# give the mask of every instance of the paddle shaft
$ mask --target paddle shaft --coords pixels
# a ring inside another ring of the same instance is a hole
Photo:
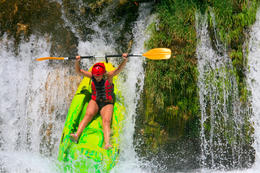
[[[107,63],[108,63],[108,59],[107,58],[117,57],[121,57],[122,55],[123,54],[119,54],[117,55],[106,55],[105,58]],[[142,55],[139,55],[129,54],[128,57],[131,56],[135,56],[142,57]]]
[[[108,62],[108,58],[117,57],[121,57],[122,55],[123,54],[119,54],[117,55],[105,55],[106,62]],[[80,58],[86,59],[91,58],[95,58],[95,56],[80,56]],[[67,60],[71,60],[76,59],[75,55],[74,57],[66,57],[63,59]],[[131,56],[135,56],[142,57],[142,55],[129,54],[128,57]]]
[[[70,57],[66,57],[63,59],[68,60],[72,60],[77,58],[74,56]],[[94,58],[96,56],[80,56],[81,58],[86,59],[90,58]]]
[[[123,55],[121,54],[119,55],[107,55],[104,57],[121,57]],[[142,56],[142,55],[129,54],[128,57],[131,56],[139,56],[137,57]]]
[[[144,57],[145,57],[152,60],[156,60],[169,59],[171,56],[171,50],[167,48],[155,48],[150,50],[145,53],[141,54],[130,54],[127,56]],[[44,57],[35,59],[38,61],[49,60],[51,59],[54,60],[72,60],[77,58],[75,56],[71,56],[69,57]],[[108,62],[108,58],[111,57],[120,57],[123,55],[119,54],[117,55],[105,55],[106,62]],[[94,58],[97,56],[81,56],[81,58]]]

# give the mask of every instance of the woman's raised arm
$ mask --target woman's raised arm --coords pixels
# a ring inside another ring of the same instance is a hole
[[[77,74],[91,78],[92,77],[92,73],[88,71],[86,71],[82,69],[80,69],[80,58],[81,60],[80,56],[76,56],[75,69]]]
[[[122,71],[126,64],[128,60],[128,54],[127,53],[123,53],[122,56],[124,59],[123,61],[115,70],[108,73],[109,77],[113,77],[120,73]]]

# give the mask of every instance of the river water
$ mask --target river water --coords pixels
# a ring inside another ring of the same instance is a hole
[[[68,109],[73,96],[81,79],[80,77],[75,74],[73,63],[60,61],[50,63],[47,61],[37,62],[34,58],[49,56],[51,45],[47,38],[41,37],[31,36],[28,42],[22,42],[19,47],[19,55],[14,54],[12,50],[13,45],[13,41],[4,36],[0,45],[0,90],[0,106],[0,172],[15,173],[50,173],[57,172],[57,155],[60,138]],[[118,164],[111,172],[155,172],[159,165],[149,162],[142,161],[136,154],[133,144],[133,138],[137,105],[143,86],[144,72],[143,65],[145,62],[144,58],[134,58],[130,58],[124,71],[120,75],[122,82],[122,90],[126,91],[124,94],[126,104],[127,112],[124,129],[122,136],[121,152]],[[251,99],[252,103],[252,119],[250,120],[254,125],[255,130],[254,137],[255,161],[251,168],[241,170],[237,169],[230,171],[218,171],[214,169],[208,169],[204,168],[196,170],[191,170],[188,172],[243,172],[256,173],[260,171],[260,109],[259,105],[260,101],[260,31],[260,12],[258,12],[256,22],[252,29],[250,36],[248,62],[250,67],[247,73],[247,79],[248,86],[252,93]],[[201,44],[198,44],[197,55],[200,60],[198,69],[202,65],[199,78],[199,82],[202,117],[201,121],[202,125],[207,118],[204,100],[207,94],[213,97],[223,91],[224,94],[229,94],[226,89],[213,91],[214,85],[207,86],[205,83],[205,74],[209,71],[223,65],[231,65],[227,60],[218,60],[225,64],[219,64],[212,62],[205,64],[205,59],[215,57],[215,59],[226,58],[225,56],[218,56],[209,45],[206,30],[206,25],[198,22],[197,30]],[[133,33],[135,33],[133,43],[132,53],[137,53],[144,52],[144,42],[148,37],[145,29],[149,23],[153,20],[153,16],[149,16],[151,8],[148,4],[141,6],[139,10],[139,17],[135,25]],[[206,138],[205,129],[202,128],[201,135],[201,159],[202,167],[213,166],[213,168],[221,168],[221,162],[216,162],[221,156],[221,149],[216,153],[209,149],[216,144],[213,142],[217,135],[214,131],[211,131],[209,138]],[[91,54],[103,55],[108,52],[115,52],[116,49],[113,44],[107,45],[102,36],[102,31],[98,26],[93,24],[93,28],[101,34],[90,42],[79,41],[78,52],[80,55]],[[227,77],[228,81],[233,81],[234,100],[232,100],[233,106],[231,111],[239,117],[241,113],[239,105],[237,105],[236,85],[230,73],[219,72],[218,76]],[[239,161],[239,154],[242,152],[239,147],[239,144],[234,144],[231,150],[238,153],[238,155],[233,155],[233,159]],[[216,106],[220,103],[212,101],[211,118],[216,119]],[[89,68],[94,62],[93,60],[83,60],[82,65]],[[226,107],[221,107],[221,113],[224,115],[228,114]],[[239,128],[241,120],[235,118],[235,125]],[[240,129],[236,128],[231,132],[236,133],[240,133]],[[211,159],[210,165],[206,164],[207,157]],[[118,65],[118,61],[112,61],[113,65]],[[67,26],[72,26],[68,22]],[[207,91],[206,88],[212,88]]]

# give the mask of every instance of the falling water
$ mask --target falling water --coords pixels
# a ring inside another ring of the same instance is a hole
[[[258,172],[260,169],[260,10],[258,10],[255,24],[253,25],[252,30],[250,34],[249,50],[248,59],[248,65],[249,67],[247,77],[247,82],[251,93],[252,111],[253,116],[252,117],[251,122],[254,126],[254,139],[255,137],[254,144],[253,144],[256,151],[255,156],[255,161],[254,165],[252,169],[253,171],[251,172]]]
[[[1,131],[0,158],[1,171],[5,172],[23,172],[27,171],[36,172],[44,172],[46,169],[53,173],[49,167],[53,164],[47,164],[52,162],[48,158],[53,158],[54,154],[58,149],[59,140],[65,118],[67,108],[68,108],[72,93],[77,88],[73,86],[73,81],[72,85],[68,85],[71,81],[72,76],[68,76],[69,70],[61,65],[48,66],[47,62],[38,63],[34,60],[36,57],[49,56],[50,44],[43,38],[37,38],[32,36],[29,42],[21,43],[18,56],[12,53],[12,40],[7,40],[6,37],[1,41],[1,77],[0,81],[1,85],[1,112],[0,127]],[[29,161],[33,161],[31,165]],[[37,167],[42,164],[42,167]],[[33,159],[37,160],[34,162]]]
[[[235,76],[235,72],[231,60],[228,56],[223,46],[216,41],[216,50],[213,49],[208,31],[207,20],[207,16],[196,15],[197,24],[196,26],[198,42],[197,50],[199,78],[198,79],[198,84],[200,101],[201,115],[201,163],[203,167],[214,169],[224,169],[248,167],[252,163],[251,150],[246,148],[246,137],[243,131],[243,127],[248,123],[246,119],[248,112],[247,108],[244,110],[240,103],[237,82]],[[213,21],[215,15],[211,14]]]
[[[123,90],[123,95],[125,99],[126,107],[128,112],[124,123],[124,132],[122,136],[123,141],[121,145],[122,151],[120,155],[120,160],[115,170],[121,172],[144,172],[140,169],[140,165],[145,164],[139,160],[134,149],[133,142],[134,131],[135,123],[135,118],[137,115],[136,108],[137,110],[137,104],[140,98],[141,92],[143,88],[144,82],[144,70],[143,66],[145,62],[143,58],[137,57],[130,57],[125,71],[127,72]],[[144,43],[148,36],[145,32],[147,27],[153,18],[153,16],[149,16],[151,8],[152,3],[147,3],[142,5],[139,9],[139,16],[134,28],[133,33],[135,33],[134,37],[132,50],[131,54],[140,54],[140,52],[145,52]]]
[[[0,172],[26,172],[39,173],[53,172],[57,171],[56,162],[60,138],[68,109],[74,94],[81,79],[74,71],[74,67],[73,62],[50,62],[46,61],[36,62],[35,58],[49,56],[51,44],[47,38],[31,36],[29,42],[21,42],[18,56],[12,52],[13,42],[5,37],[0,41],[0,55],[1,59],[0,66],[1,109],[0,120]],[[144,72],[143,65],[145,61],[143,58],[131,57],[121,77],[127,109],[124,131],[122,135],[121,153],[119,162],[113,171],[131,172],[135,170],[138,172],[142,172],[139,161],[134,150],[133,141],[133,137],[137,103],[140,97],[140,93],[143,87]],[[79,40],[78,51],[79,55],[103,55],[106,53],[115,53],[116,48],[112,41],[109,45],[104,38],[102,31],[97,24],[93,23],[93,27],[98,34],[93,36],[92,42]],[[145,29],[151,19],[149,16],[151,7],[151,3],[144,3],[139,8],[139,17],[136,23],[133,31],[134,35],[133,45],[131,53],[139,53],[145,51],[143,46],[146,38]],[[82,60],[83,67],[89,67],[96,61],[102,60],[100,59],[94,60]],[[116,67],[119,61],[111,61]],[[70,25],[66,19],[66,25]],[[77,31],[72,28],[73,33]],[[76,37],[79,34],[75,33]]]
[[[52,173],[57,171],[56,164],[59,142],[68,109],[73,96],[81,79],[74,71],[73,63],[44,61],[36,63],[35,58],[49,56],[51,44],[46,37],[31,36],[28,42],[21,42],[18,55],[13,52],[13,41],[4,36],[0,41],[0,76],[0,98],[0,172]],[[242,128],[246,121],[242,118],[250,112],[240,105],[237,83],[231,61],[222,45],[217,43],[218,51],[212,48],[207,26],[207,18],[197,14],[196,18],[197,22],[196,28],[198,41],[197,54],[198,59],[199,79],[198,85],[200,97],[201,115],[201,163],[203,168],[217,169],[240,168],[250,166],[251,162],[254,162],[253,168],[239,172],[258,172],[260,168],[260,123],[259,119],[260,85],[259,71],[260,39],[260,12],[258,12],[256,22],[252,29],[249,47],[249,61],[248,84],[251,92],[252,112],[253,116],[251,120],[254,125],[254,138],[255,160],[251,157],[252,151],[243,148],[245,142]],[[143,88],[144,72],[143,66],[146,60],[136,57],[132,57],[121,75],[122,89],[125,100],[127,112],[122,138],[120,159],[118,163],[112,172],[153,172],[156,165],[142,161],[138,158],[133,145],[133,138],[137,103],[140,98],[140,94]],[[98,27],[98,20],[90,26],[95,29],[97,35],[93,36],[92,41],[85,41],[79,40],[78,51],[79,55],[103,55],[107,53],[116,53],[116,48],[113,40],[108,44],[104,37],[104,31]],[[153,18],[149,16],[152,4],[147,3],[139,6],[139,17],[133,30],[134,38],[131,54],[145,52],[143,45],[147,38],[146,27]],[[90,67],[95,60],[83,60],[82,67]],[[80,37],[76,30],[63,15],[65,21],[75,35]],[[190,172],[203,172],[203,169]],[[118,61],[112,61],[113,64],[118,65]]]

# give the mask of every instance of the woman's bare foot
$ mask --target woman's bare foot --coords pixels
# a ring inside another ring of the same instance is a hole
[[[106,144],[104,148],[104,149],[108,150],[112,149],[113,146],[110,144]]]
[[[70,138],[74,143],[78,143],[78,136],[75,134],[70,134]]]

